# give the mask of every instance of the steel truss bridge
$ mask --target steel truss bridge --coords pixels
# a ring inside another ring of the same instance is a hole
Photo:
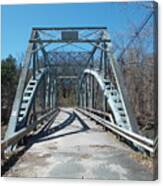
[[[112,44],[106,27],[94,27],[50,28],[41,28],[33,28],[29,41],[27,50],[25,55],[17,89],[7,130],[5,137],[1,144],[2,152],[4,156],[10,152],[14,152],[21,146],[27,143],[29,139],[29,136],[34,136],[37,130],[44,126],[50,121],[55,120],[56,117],[60,110],[59,103],[58,85],[61,79],[75,81],[75,93],[76,107],[74,108],[74,112],[81,120],[81,114],[90,118],[110,131],[124,141],[130,146],[136,150],[143,152],[147,152],[154,155],[157,148],[157,138],[153,139],[149,139],[141,135],[137,122],[131,107],[128,101],[127,91],[125,85],[121,69],[113,53]],[[72,67],[71,73],[67,73],[66,68],[70,67],[71,65]]]

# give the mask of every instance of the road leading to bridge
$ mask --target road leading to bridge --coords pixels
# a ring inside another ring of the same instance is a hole
[[[76,116],[71,108],[64,108],[59,113],[54,122],[45,126],[36,136],[32,141],[33,142],[29,149],[19,159],[13,167],[6,174],[6,176],[36,177],[44,177],[67,178],[80,178],[84,179],[88,178],[93,179],[114,179],[147,180],[152,180],[152,173],[145,167],[135,160],[132,159],[131,155],[133,152],[129,147],[124,144],[119,142],[111,132],[106,132],[103,128],[80,113],[78,114],[82,120],[77,117]]]

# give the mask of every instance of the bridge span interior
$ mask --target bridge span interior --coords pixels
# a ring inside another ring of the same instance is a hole
[[[132,110],[132,106],[128,103],[127,91],[125,87],[123,77],[120,66],[117,62],[113,52],[112,44],[107,27],[47,28],[38,27],[33,29],[30,37],[16,94],[5,138],[1,145],[4,156],[12,152],[19,152],[20,147],[24,147],[23,154],[11,169],[5,175],[10,176],[45,177],[70,178],[124,179],[132,179],[149,180],[153,179],[153,173],[154,167],[150,170],[135,159],[135,151],[150,154],[154,154],[156,150],[157,139],[149,139],[141,135],[136,119]]]

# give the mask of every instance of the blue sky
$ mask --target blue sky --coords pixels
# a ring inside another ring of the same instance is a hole
[[[29,5],[3,5],[2,8],[2,53],[1,51],[2,58],[4,58],[11,54],[16,57],[20,55],[25,52],[28,42],[32,27],[40,26],[42,27],[51,26],[55,27],[60,26],[60,27],[73,26],[107,26],[111,34],[118,32],[128,32],[130,23],[132,22],[136,25],[140,25],[143,20],[148,14],[149,10],[140,5],[142,3],[84,3],[80,4],[78,3],[76,4],[51,4]]]

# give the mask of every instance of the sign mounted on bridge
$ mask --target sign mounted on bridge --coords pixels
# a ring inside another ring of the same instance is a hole
[[[78,31],[62,31],[61,34],[62,40],[71,41],[78,40]]]

